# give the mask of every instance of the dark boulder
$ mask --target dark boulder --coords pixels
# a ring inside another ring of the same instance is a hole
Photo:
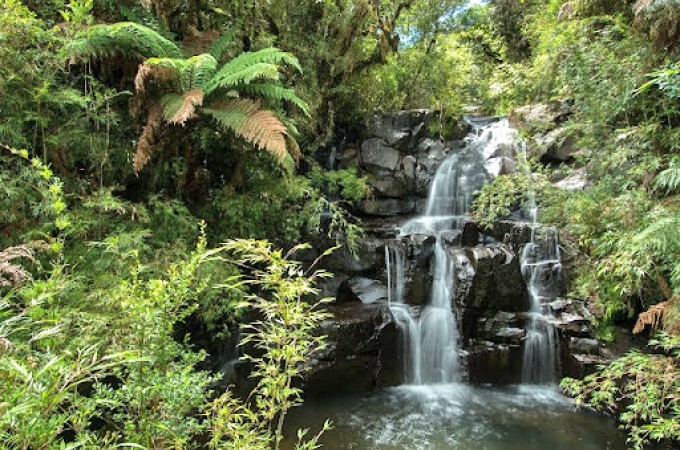
[[[385,217],[410,214],[414,212],[416,204],[414,200],[410,199],[371,199],[362,202],[359,207],[359,212],[371,216],[385,216]]]
[[[387,175],[394,171],[399,163],[400,157],[399,151],[387,145],[384,139],[380,138],[372,138],[362,142],[360,156],[361,166],[366,170],[371,173],[379,175]]]
[[[319,332],[327,336],[327,347],[313,355],[305,376],[305,391],[312,395],[318,394],[360,392],[369,392],[377,387],[398,384],[402,376],[400,369],[399,338],[396,326],[387,307],[381,304],[361,305],[349,304],[329,307],[333,317],[322,325]]]
[[[384,284],[377,280],[361,277],[355,277],[342,282],[339,286],[337,297],[337,303],[348,303],[355,302],[365,304],[370,304],[382,301],[386,302],[388,298],[387,288]]]

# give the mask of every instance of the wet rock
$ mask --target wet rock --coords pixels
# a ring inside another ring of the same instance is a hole
[[[382,301],[387,301],[388,297],[387,287],[378,280],[362,277],[354,277],[341,283],[338,290],[337,303],[344,303],[359,302],[363,304],[370,304]]]
[[[415,208],[415,201],[410,199],[373,199],[364,201],[360,204],[359,209],[363,214],[374,216],[388,216],[405,215],[414,212]]]
[[[429,300],[431,296],[432,282],[432,277],[428,271],[422,270],[415,270],[409,275],[406,286],[406,295],[405,302],[412,305],[425,305]]]
[[[470,349],[467,360],[469,381],[473,383],[513,384],[521,382],[522,366],[522,350],[521,346],[514,345],[496,344],[492,342],[482,341],[473,344]]]
[[[339,287],[351,277],[347,275],[339,273],[335,273],[332,277],[324,279],[320,279],[317,283],[317,287],[320,291],[317,298],[327,298],[334,297],[336,302],[342,302],[343,300],[339,298]]]
[[[305,391],[310,394],[319,394],[357,392],[369,392],[377,387],[398,384],[401,376],[399,368],[401,357],[398,351],[399,341],[397,329],[386,306],[377,304],[357,306],[351,304],[335,306],[328,308],[333,317],[322,324],[319,332],[327,336],[327,348],[313,355],[308,371],[305,375]]]
[[[400,198],[410,193],[410,191],[405,184],[401,182],[395,176],[377,176],[368,178],[368,183],[380,196],[390,198]]]
[[[569,343],[568,347],[570,352],[575,353],[585,354],[592,355],[600,355],[601,351],[601,344],[598,340],[590,338],[580,338],[572,337],[569,339]]]
[[[361,164],[369,172],[379,175],[385,175],[395,170],[399,162],[400,156],[399,151],[387,145],[384,139],[378,138],[373,138],[363,142],[361,148]]]
[[[500,144],[494,149],[492,153],[487,156],[487,158],[507,158],[516,160],[516,150],[514,146],[509,144]]]
[[[504,243],[512,248],[515,252],[519,253],[522,247],[527,243],[531,241],[531,235],[532,229],[531,224],[524,222],[519,222],[506,220],[495,223],[492,228],[484,230],[484,233],[491,236],[496,240]]]
[[[462,228],[461,245],[465,247],[470,247],[475,246],[479,243],[480,239],[481,231],[479,227],[476,222],[472,221],[468,221],[463,224]]]
[[[595,372],[599,366],[608,363],[608,360],[602,357],[598,356],[583,354],[575,354],[566,352],[562,357],[561,367],[563,376],[580,379]]]
[[[369,137],[385,138],[388,134],[395,130],[394,125],[394,117],[391,115],[375,115],[370,117],[369,117],[366,123],[366,130]]]
[[[411,155],[407,155],[402,159],[400,170],[404,175],[408,179],[415,179],[416,175],[416,169],[417,161],[415,157]]]
[[[525,282],[521,274],[518,255],[505,245],[496,247],[480,247],[462,250],[456,250],[458,284],[455,296],[455,303],[464,308],[471,308],[481,311],[494,313],[498,311],[526,311],[529,305]]]
[[[457,246],[461,245],[461,240],[464,233],[459,230],[448,230],[441,232],[440,237],[444,246],[449,247]]]
[[[353,255],[345,246],[335,251],[321,261],[322,267],[327,269],[334,273],[338,272],[352,274],[364,273],[378,270],[383,267],[384,263],[382,254],[378,250],[382,245],[382,241],[378,239],[367,238],[363,239],[358,242],[357,254]]]
[[[437,163],[444,159],[448,154],[449,152],[447,148],[444,143],[440,140],[435,140],[427,138],[419,143],[417,149],[419,153],[427,155],[426,158],[435,163]]]
[[[429,269],[431,258],[433,254],[436,241],[434,236],[420,235],[413,235],[408,237],[411,250],[412,258],[415,262],[417,268],[422,269]]]

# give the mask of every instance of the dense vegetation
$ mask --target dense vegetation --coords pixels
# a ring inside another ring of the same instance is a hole
[[[472,7],[456,0],[141,1],[77,0],[32,1],[4,0],[0,6],[0,442],[4,448],[106,448],[124,445],[147,448],[265,448],[280,445],[282,418],[301,398],[294,381],[310,351],[324,344],[312,331],[324,316],[316,303],[307,303],[322,272],[311,273],[293,260],[302,243],[322,232],[353,248],[361,231],[349,211],[370,193],[365,180],[353,168],[325,173],[313,157],[342,128],[348,129],[371,113],[406,108],[437,108],[443,136],[467,113],[506,114],[525,104],[559,102],[571,111],[564,128],[579,149],[568,166],[528,160],[533,171],[501,176],[482,190],[475,206],[480,223],[491,226],[525,201],[529,186],[538,195],[542,221],[558,225],[576,258],[572,293],[591,302],[602,338],[613,339],[616,324],[646,335],[664,331],[646,350],[626,355],[584,381],[567,380],[564,387],[581,401],[619,415],[637,449],[658,440],[680,441],[680,374],[677,335],[680,331],[680,62],[680,6],[674,0],[496,0]],[[205,367],[206,351],[193,342],[189,327],[229,334],[245,315],[260,317],[246,333],[246,344],[259,348],[252,362],[260,383],[247,401],[216,391],[217,376]],[[553,181],[585,168],[589,188],[569,191],[554,187]],[[300,448],[314,448],[317,437],[300,435]],[[527,141],[543,130],[523,130]],[[332,220],[321,224],[321,212],[330,213]]]

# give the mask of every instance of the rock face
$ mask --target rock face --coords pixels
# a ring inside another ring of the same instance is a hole
[[[332,318],[324,323],[319,331],[326,336],[327,348],[314,355],[305,378],[305,390],[310,394],[323,394],[349,392],[368,392],[378,387],[398,384],[401,379],[401,355],[398,350],[399,342],[397,330],[386,305],[374,303],[367,305],[359,305],[346,304],[329,308]]]
[[[357,256],[341,249],[320,263],[336,275],[322,285],[323,294],[337,297],[330,309],[333,315],[319,331],[328,335],[328,349],[315,355],[305,381],[309,393],[363,392],[402,382],[404,366],[403,339],[388,306],[388,282],[385,270],[385,246],[403,251],[404,300],[410,310],[417,312],[431,297],[435,241],[433,236],[419,235],[399,237],[398,227],[411,217],[423,212],[432,179],[441,162],[464,147],[464,141],[445,141],[427,134],[432,111],[416,110],[372,117],[366,122],[362,134],[336,155],[337,167],[356,166],[373,187],[373,196],[359,205],[354,212],[361,220],[367,236],[359,242]],[[466,380],[480,383],[516,383],[521,381],[524,343],[527,335],[529,296],[520,265],[521,251],[532,238],[532,227],[526,222],[509,220],[499,222],[491,229],[482,229],[470,218],[458,228],[440,236],[456,268],[451,303],[456,314]],[[593,339],[590,317],[582,302],[575,300],[554,300],[549,306],[553,312],[559,348],[560,375],[578,376],[588,373],[603,357],[599,343]],[[541,142],[534,145],[548,161],[570,161],[575,151],[575,135],[560,127],[570,114],[566,104],[530,105],[515,111],[510,119],[520,128],[541,133]],[[492,177],[517,171],[519,167],[515,147],[502,145],[483,155],[485,167]],[[550,287],[551,297],[567,293],[567,278],[560,278]],[[468,131],[477,121],[487,123],[498,119],[475,119],[460,126]],[[576,182],[561,180],[567,189]],[[317,253],[331,243],[319,243]]]

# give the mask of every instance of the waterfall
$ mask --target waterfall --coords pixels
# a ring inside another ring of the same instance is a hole
[[[559,280],[562,274],[562,268],[558,235],[557,230],[553,227],[542,226],[538,221],[538,210],[533,191],[527,193],[529,200],[529,206],[528,210],[531,223],[531,240],[524,247],[521,253],[521,270],[527,286],[530,300],[530,308],[528,314],[527,332],[524,345],[522,381],[526,383],[550,383],[556,380],[558,362],[556,348],[558,342],[554,325],[554,316],[547,302],[551,301],[553,297],[552,289],[554,280]],[[529,171],[529,167],[526,163],[526,146],[523,144],[521,153],[524,157],[526,170]]]
[[[390,309],[404,337],[405,380],[407,384],[425,385],[455,382],[458,378],[459,337],[456,318],[452,306],[453,296],[455,292],[455,267],[442,237],[443,233],[460,229],[463,223],[474,193],[488,181],[489,176],[484,167],[485,160],[502,144],[512,144],[515,134],[506,120],[490,119],[471,122],[475,132],[468,138],[463,149],[447,157],[437,170],[430,188],[425,215],[404,223],[400,228],[400,237],[415,235],[426,235],[435,237],[434,258],[432,269],[433,280],[431,297],[418,316],[404,301],[404,264],[400,249],[386,246],[385,253]]]

